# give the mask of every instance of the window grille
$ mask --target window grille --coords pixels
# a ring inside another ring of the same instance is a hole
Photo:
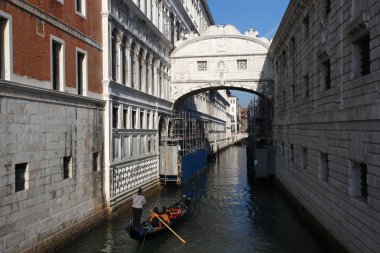
[[[237,60],[237,69],[240,70],[246,70],[247,68],[247,60]]]
[[[324,87],[326,91],[327,90],[331,88],[331,70],[330,61],[329,59],[322,63],[323,78],[324,83]]]
[[[70,177],[71,173],[71,169],[72,165],[71,160],[71,156],[66,156],[68,157],[63,157],[63,179],[66,179]]]
[[[361,41],[359,42],[360,50],[360,64],[361,74],[362,76],[366,75],[370,73],[370,37],[368,33],[367,35],[363,37]]]
[[[198,61],[197,64],[197,70],[200,71],[207,71],[207,61]]]
[[[26,183],[25,177],[27,165],[27,163],[21,163],[15,165],[15,191],[17,192],[25,190],[25,181]]]

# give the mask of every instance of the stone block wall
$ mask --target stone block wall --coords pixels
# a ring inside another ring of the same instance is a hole
[[[275,103],[274,136],[277,149],[276,160],[276,176],[309,213],[313,215],[330,234],[351,252],[380,252],[380,123],[379,48],[380,25],[377,20],[380,6],[376,1],[317,1],[305,0],[303,1],[291,1],[269,51],[275,66]],[[366,44],[369,48],[369,58],[366,56]],[[369,34],[369,41],[367,45],[365,39]]]
[[[43,251],[49,250],[59,247],[67,239],[72,237],[101,221],[104,217],[104,208],[102,180],[103,166],[103,102],[97,100],[5,82],[0,82],[0,186],[0,252]],[[16,174],[16,168],[21,165],[26,167],[23,177],[26,183],[20,183]],[[68,166],[68,178],[65,178],[64,168],[65,164],[65,157],[71,157]]]

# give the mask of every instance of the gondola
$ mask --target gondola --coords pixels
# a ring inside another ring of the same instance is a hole
[[[159,226],[154,226],[148,219],[140,224],[140,226],[134,226],[131,220],[125,229],[129,234],[131,238],[135,240],[142,241],[150,239],[158,235],[168,231],[168,228],[164,225]],[[182,199],[167,208],[167,213],[171,214],[170,215],[170,222],[166,224],[171,227],[178,223],[187,213],[191,203],[193,195],[193,192],[183,196]]]

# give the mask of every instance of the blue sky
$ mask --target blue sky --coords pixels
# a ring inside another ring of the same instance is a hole
[[[289,0],[207,0],[216,24],[231,24],[238,28],[242,34],[249,29],[247,28],[252,28],[259,32],[259,36],[270,38],[273,38],[289,3]],[[253,94],[245,92],[236,91],[232,91],[233,94],[238,97],[241,106],[246,107],[252,98]]]

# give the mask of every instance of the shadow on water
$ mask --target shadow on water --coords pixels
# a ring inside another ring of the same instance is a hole
[[[273,183],[266,181],[255,181],[247,170],[245,149],[241,147],[232,147],[222,152],[215,164],[211,165],[189,183],[185,184],[179,188],[175,186],[167,186],[147,199],[148,203],[143,212],[143,217],[149,217],[148,208],[168,206],[181,198],[182,194],[188,192],[194,187],[194,198],[188,214],[174,229],[178,234],[186,240],[187,244],[180,243],[175,236],[168,232],[152,240],[142,243],[130,239],[124,228],[131,218],[130,211],[111,221],[106,221],[100,226],[86,234],[65,248],[62,252],[183,252],[292,252],[331,252],[326,244],[306,223],[302,221],[293,207],[280,192]]]

